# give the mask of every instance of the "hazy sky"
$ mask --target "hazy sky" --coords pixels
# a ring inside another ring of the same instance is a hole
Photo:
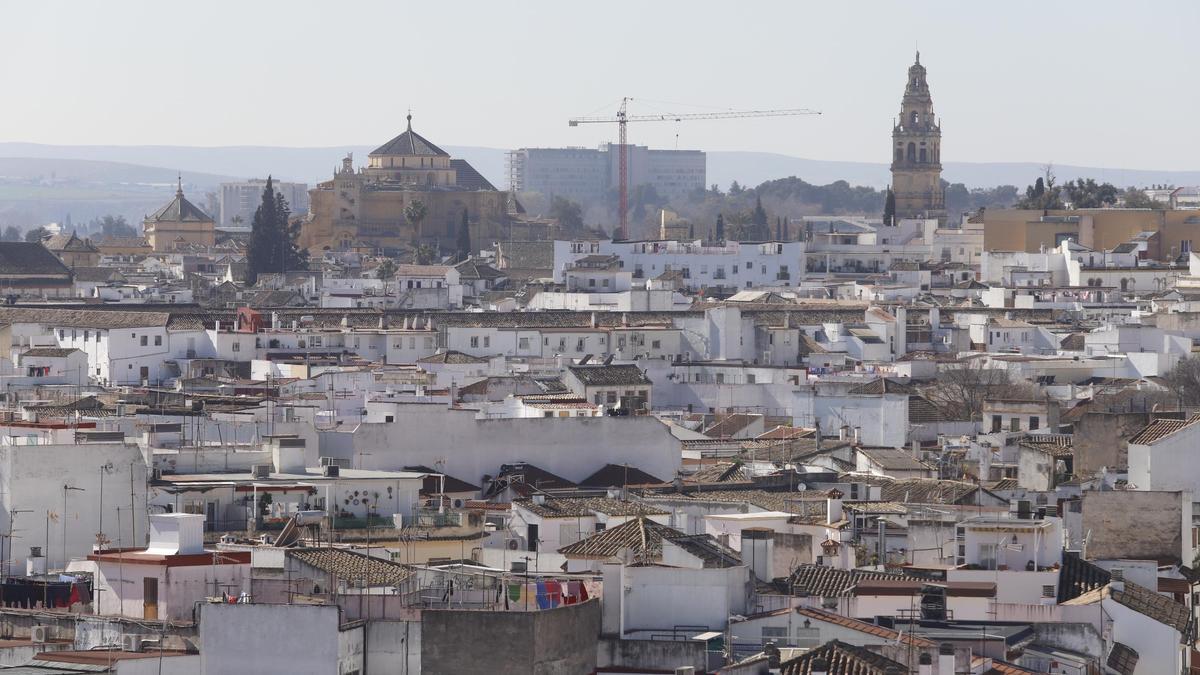
[[[6,2],[0,5],[0,140],[69,144],[140,144],[330,146],[382,143],[400,131],[411,105],[417,130],[437,144],[499,147],[593,145],[616,137],[609,125],[568,128],[568,117],[614,111],[620,96],[632,96],[631,112],[810,107],[824,111],[819,117],[630,125],[631,142],[663,147],[685,148],[768,151],[826,160],[889,161],[890,128],[918,42],[944,132],[944,161],[1029,161],[1116,167],[1193,170],[1200,167],[1200,89],[1196,85],[1200,54],[1200,1],[1132,2],[1128,0],[961,2],[649,2],[397,2],[122,1]]]

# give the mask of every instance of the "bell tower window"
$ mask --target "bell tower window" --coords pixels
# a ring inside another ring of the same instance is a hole
[[[915,161],[916,153],[916,146],[914,142],[909,142],[907,146],[907,160],[911,162]]]
[[[919,162],[924,163],[927,161],[927,154],[925,148],[921,148],[919,151]]]

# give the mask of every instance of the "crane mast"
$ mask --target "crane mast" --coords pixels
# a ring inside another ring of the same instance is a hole
[[[623,97],[619,108],[615,116],[583,117],[573,118],[568,121],[569,126],[596,123],[618,123],[618,196],[619,222],[617,230],[614,235],[614,239],[625,239],[628,235],[628,163],[627,122],[678,122],[682,121],[808,115],[821,115],[820,111],[803,108],[786,109],[712,112],[708,113],[629,115],[627,111],[627,105],[631,98]]]

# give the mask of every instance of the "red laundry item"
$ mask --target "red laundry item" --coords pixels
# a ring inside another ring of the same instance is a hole
[[[556,581],[547,581],[546,584],[547,594],[549,598],[551,607],[556,607],[562,603],[562,599],[563,593],[561,584]]]
[[[581,582],[580,585],[579,602],[584,602],[588,600],[589,596],[587,591],[586,584]]]
[[[73,605],[82,602],[82,600],[79,589],[78,584],[72,584],[69,598],[68,605]]]

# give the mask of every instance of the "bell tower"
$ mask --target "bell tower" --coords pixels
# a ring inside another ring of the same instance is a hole
[[[926,68],[920,64],[918,51],[914,64],[910,65],[899,119],[893,128],[892,177],[892,189],[895,195],[895,218],[936,218],[942,224],[945,220],[944,190],[941,185],[940,143],[941,137],[940,123],[935,117],[926,77]]]

